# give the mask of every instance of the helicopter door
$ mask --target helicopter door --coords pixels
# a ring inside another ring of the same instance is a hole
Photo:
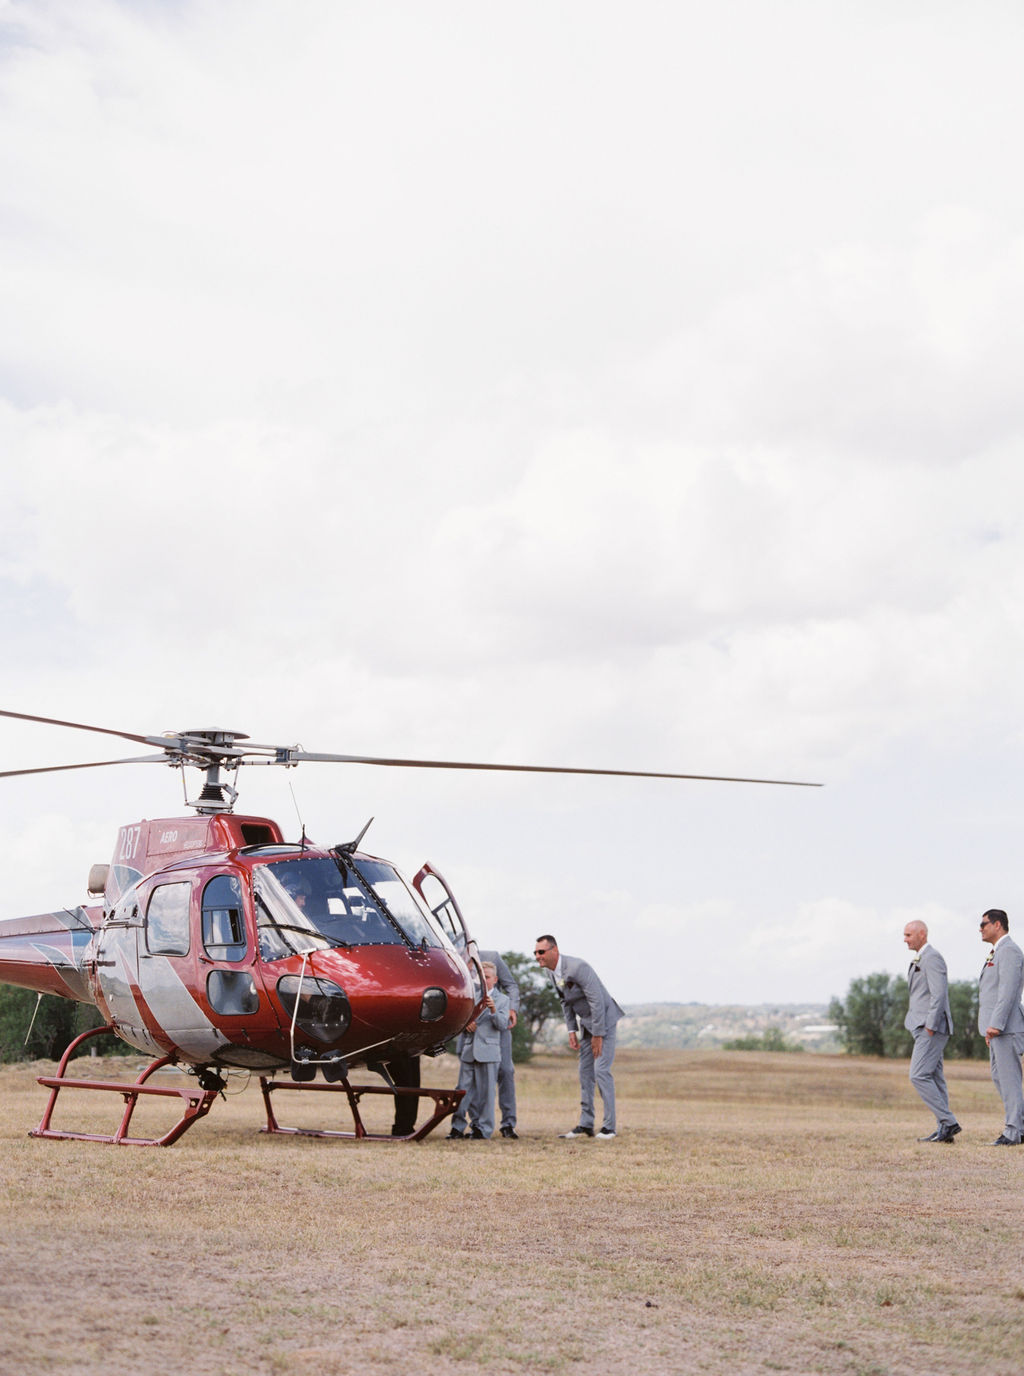
[[[430,911],[436,923],[448,938],[467,965],[474,980],[475,994],[478,1001],[482,998],[484,991],[483,971],[480,965],[476,941],[471,936],[456,899],[443,877],[429,863],[425,863],[413,880],[413,886]]]
[[[140,1045],[147,1050],[154,1050],[147,1041],[138,1042],[138,1033],[142,1027],[141,1015],[132,990],[138,987],[138,959],[137,942],[140,917],[136,894],[128,893],[106,917],[97,937],[95,959],[95,975],[99,988],[104,1016],[134,1045]]]
[[[186,952],[188,948],[188,892],[190,884],[157,886],[148,897],[136,887],[124,894],[105,920],[99,934],[96,951],[96,974],[106,1015],[126,1042],[157,1055],[167,1050],[166,1044],[155,1036],[164,1030],[164,1022],[153,1010],[157,990],[150,956],[154,954],[151,941],[160,946],[178,949],[183,936]],[[143,931],[151,925],[156,936]]]
[[[430,910],[436,923],[459,952],[464,955],[471,938],[458,904],[445,880],[429,863],[425,863],[413,880],[413,886]]]
[[[150,1016],[173,1045],[187,1054],[197,1054],[211,1042],[209,1024],[193,997],[194,950],[191,933],[192,880],[154,883],[149,893],[139,938],[139,985]]]
[[[252,972],[241,882],[236,874],[220,874],[210,879],[203,889],[201,907],[201,937],[203,950],[202,965],[207,968],[205,985],[207,1000],[218,1018],[247,1018],[258,1012],[260,1003],[258,990]]]
[[[139,941],[139,983],[149,1024],[158,1028],[175,1050],[194,1061],[216,1057],[228,1043],[246,1039],[246,1032],[261,1004],[251,968],[250,945],[246,935],[240,884],[234,875],[213,876],[200,891],[200,881],[191,879],[153,882],[145,909]]]

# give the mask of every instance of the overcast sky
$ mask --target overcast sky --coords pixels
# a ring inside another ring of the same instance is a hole
[[[677,771],[820,781],[826,788],[439,773],[325,765],[241,773],[241,806],[329,843],[351,839],[374,814],[366,845],[412,874],[426,858],[447,876],[483,945],[528,951],[540,931],[591,962],[620,1001],[823,1002],[861,974],[905,970],[904,921],[923,916],[955,979],[977,976],[981,910],[1002,905],[1024,932],[1024,638],[1024,185],[1017,166],[1024,14],[1016,3],[790,0],[390,3],[285,0],[0,0],[0,707],[139,732],[217,726],[316,751]],[[4,917],[82,901],[90,863],[108,858],[120,823],[181,811],[181,781],[172,771],[136,766],[0,781]],[[57,728],[0,722],[0,768],[111,758],[136,749]]]

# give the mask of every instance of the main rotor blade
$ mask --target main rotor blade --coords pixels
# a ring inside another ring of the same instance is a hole
[[[159,754],[113,760],[30,768],[14,770],[0,771],[0,778],[82,769],[130,763],[146,763],[153,762],[166,764],[168,760],[166,754]]]
[[[58,719],[14,712],[0,709],[0,716],[16,719],[47,724],[52,724],[114,736],[141,744],[155,744],[153,738],[117,730]]]
[[[206,768],[217,760],[227,767],[242,765],[289,765],[305,762],[355,763],[389,767],[488,771],[619,777],[654,778],[750,783],[780,786],[821,787],[821,783],[800,781],[653,771],[545,766],[358,756],[304,751],[297,747],[278,747],[248,742],[244,747],[233,743],[247,738],[236,733],[222,733],[231,739],[219,742],[212,739],[214,733],[168,733],[164,736],[146,736],[80,723],[0,709],[0,717],[57,725],[94,732],[160,748],[163,754],[128,759],[0,772],[0,777],[140,762],[187,763]],[[244,757],[254,752],[266,752],[268,759],[253,759]]]
[[[658,778],[751,783],[807,787],[821,787],[821,783],[741,777],[631,770],[443,761],[326,754],[292,749],[287,751],[287,762],[340,762],[395,767],[512,772],[601,776]]]

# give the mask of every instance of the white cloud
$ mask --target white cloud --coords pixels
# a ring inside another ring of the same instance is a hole
[[[691,997],[713,977],[771,997],[815,980],[827,996],[892,948],[909,909],[957,915],[1012,894],[1022,654],[1022,193],[990,131],[1019,123],[1018,17],[996,3],[941,17],[914,3],[858,9],[677,6],[527,3],[501,16],[475,4],[283,7],[278,0],[167,6],[11,0],[0,9],[0,607],[7,707],[147,732],[211,721],[312,749],[827,779],[826,794],[421,774],[307,769],[295,781],[314,830],[354,833],[372,810],[380,847],[414,869],[427,849],[505,945],[527,945],[536,926],[564,924],[567,945],[623,976],[620,997]],[[128,814],[178,806],[173,776],[6,780],[0,810],[8,836],[34,814],[93,817],[105,836]],[[103,740],[1,723],[6,767],[104,754]],[[284,782],[253,770],[242,799],[283,814],[292,806]],[[708,933],[721,926],[748,952],[719,973]]]

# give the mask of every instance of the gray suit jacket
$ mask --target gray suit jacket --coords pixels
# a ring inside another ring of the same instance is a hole
[[[478,950],[478,954],[481,961],[489,961],[495,965],[497,976],[497,987],[509,998],[512,1010],[518,1011],[520,1004],[520,988],[507,964],[497,950]]]
[[[624,1011],[610,995],[590,965],[580,959],[562,955],[561,960],[563,981],[561,986],[555,981],[556,988],[562,1001],[566,1024],[569,1032],[578,1033],[581,1026],[592,1036],[603,1037],[615,1028]]]
[[[911,1033],[924,1028],[940,1034],[952,1034],[953,1024],[948,995],[948,980],[946,963],[940,953],[928,943],[919,951],[919,961],[911,963],[908,979],[909,985],[909,1005],[904,1025]]]
[[[475,1030],[471,1033],[468,1029],[461,1034],[459,1050],[460,1061],[501,1062],[501,1032],[507,1028],[510,1005],[508,997],[496,987],[490,992],[495,1004],[494,1014],[485,1008],[477,1018]]]
[[[983,1036],[988,1027],[998,1028],[1003,1033],[1024,1033],[1024,1012],[1021,1008],[1021,997],[1024,990],[1024,952],[1007,936],[997,943],[990,958],[993,963],[986,962],[979,979],[979,1003],[978,1030]]]

